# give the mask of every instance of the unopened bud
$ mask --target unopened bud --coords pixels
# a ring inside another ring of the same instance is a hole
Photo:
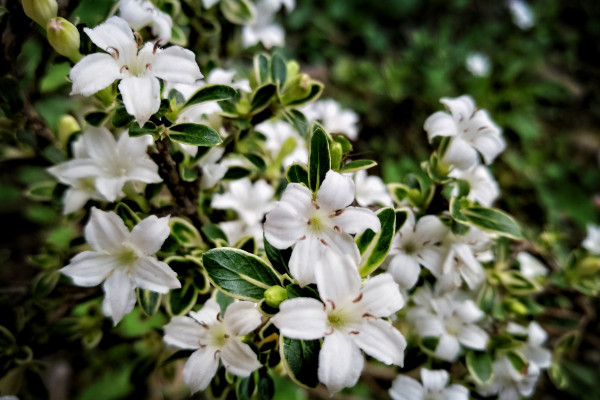
[[[302,73],[300,73],[291,80],[287,86],[287,89],[284,95],[282,100],[285,105],[293,101],[305,99],[307,97],[308,97],[311,91],[312,81],[309,75]]]
[[[337,170],[340,166],[342,158],[342,146],[340,143],[333,141],[330,145],[331,164],[331,168],[332,168]]]
[[[64,18],[58,17],[50,20],[47,27],[47,38],[49,42],[56,51],[58,53],[68,58],[75,63],[80,60],[82,56],[79,51],[80,41],[80,36],[79,32],[75,26]]]
[[[77,121],[73,116],[67,114],[61,117],[59,121],[58,128],[58,139],[62,146],[66,148],[68,141],[72,134],[81,130],[80,126]]]
[[[45,28],[48,22],[51,18],[55,18],[57,15],[58,6],[56,0],[22,0],[23,9],[26,15],[37,23],[44,28]]]
[[[265,303],[271,307],[277,308],[282,302],[288,298],[286,289],[281,286],[270,286],[264,293]]]

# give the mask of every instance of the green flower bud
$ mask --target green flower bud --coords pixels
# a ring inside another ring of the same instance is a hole
[[[58,17],[50,20],[47,27],[47,38],[49,42],[56,51],[58,53],[69,58],[69,59],[75,63],[80,60],[82,56],[79,51],[80,41],[80,36],[79,32],[75,26],[64,18]]]
[[[271,307],[278,308],[281,302],[282,302],[288,298],[286,289],[280,286],[271,286],[264,292],[264,296],[266,304]]]
[[[282,100],[283,104],[287,104],[291,102],[296,100],[300,100],[306,98],[310,94],[312,81],[309,75],[302,73],[300,73],[291,80],[287,86],[287,89],[283,96]]]
[[[331,168],[335,170],[339,169],[341,163],[342,157],[342,146],[339,142],[334,141],[330,144],[331,164]]]
[[[56,0],[22,0],[23,9],[26,15],[37,23],[44,28],[46,27],[49,20],[57,16],[57,12],[58,6]]]
[[[58,128],[58,139],[63,148],[66,148],[68,141],[72,134],[81,130],[80,126],[77,121],[73,116],[67,114],[61,117],[59,121]]]

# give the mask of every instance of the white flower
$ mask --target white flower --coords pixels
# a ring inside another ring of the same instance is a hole
[[[485,77],[489,75],[491,67],[489,57],[485,54],[478,52],[472,52],[474,53],[469,53],[465,61],[465,65],[468,71],[475,76],[481,77]]]
[[[523,275],[528,278],[535,278],[538,276],[547,276],[548,272],[547,267],[542,264],[538,259],[534,257],[530,254],[526,252],[519,252],[516,257],[516,258],[520,265],[520,270]]]
[[[318,288],[322,302],[312,298],[300,298],[288,299],[281,303],[279,312],[271,320],[285,337],[308,340],[324,338],[319,357],[318,373],[319,379],[333,393],[356,383],[362,371],[364,360],[360,350],[386,364],[403,365],[406,342],[402,334],[389,323],[381,318],[389,316],[397,311],[405,304],[397,285],[389,274],[381,274],[367,280],[362,288],[356,265],[349,257],[327,251],[324,256],[318,263],[329,263],[328,268],[317,268]]]
[[[153,34],[164,41],[169,42],[171,38],[171,32],[173,23],[171,17],[167,14],[161,11],[149,0],[121,0],[119,6],[119,12],[121,17],[127,21],[132,29],[136,31],[140,30],[146,26],[151,25]]]
[[[484,254],[490,247],[492,243],[491,241],[482,230],[471,226],[466,235],[456,235],[451,232],[447,234],[444,245],[448,250],[442,266],[441,274],[436,276],[438,280],[436,289],[442,292],[446,292],[459,288],[463,280],[470,289],[474,289],[482,283],[485,277],[485,272],[477,257],[478,254]],[[435,270],[431,272],[435,274]]]
[[[329,170],[314,199],[311,191],[302,184],[290,183],[273,209],[267,214],[264,226],[266,240],[276,248],[283,249],[295,245],[289,261],[290,272],[301,286],[315,282],[315,263],[328,247],[349,256],[358,263],[360,256],[358,248],[351,235],[370,229],[377,232],[381,229],[379,219],[371,210],[348,206],[354,201],[354,184],[351,178]]]
[[[243,178],[230,182],[227,186],[227,191],[222,194],[214,194],[212,201],[212,207],[218,209],[233,209],[245,223],[250,225],[258,222],[262,222],[264,216],[273,206],[272,200],[274,193],[273,187],[263,180],[259,180],[253,183],[247,178]]]
[[[269,10],[273,13],[277,12],[283,5],[288,13],[292,11],[295,7],[295,0],[261,0],[260,4],[261,3],[264,5],[265,9]]]
[[[136,300],[135,288],[138,287],[160,293],[166,293],[171,289],[180,288],[181,284],[177,279],[177,274],[166,264],[151,256],[159,251],[163,243],[169,235],[169,217],[158,218],[154,215],[141,220],[130,233],[122,220],[113,212],[105,212],[93,207],[91,217],[84,230],[86,240],[93,250],[81,253],[72,258],[70,264],[59,270],[64,274],[71,277],[76,285],[88,287],[97,285],[103,282],[105,297],[102,308],[105,315],[111,317],[116,325],[122,318],[132,310]]]
[[[94,29],[84,28],[93,43],[108,53],[97,53],[86,56],[71,69],[70,78],[73,82],[72,94],[91,95],[108,86],[116,80],[120,80],[119,87],[127,112],[135,117],[141,127],[160,108],[160,84],[158,78],[168,82],[177,82],[191,84],[202,77],[193,53],[178,46],[172,46],[161,50],[151,43],[147,43],[139,50],[132,32],[126,21],[116,15]]]
[[[198,160],[197,165],[201,168],[202,174],[200,182],[200,189],[206,189],[211,188],[216,185],[219,180],[225,175],[228,169],[227,165],[218,162],[224,154],[225,149],[222,147],[212,147]],[[193,146],[195,151],[197,150],[197,146]]]
[[[521,30],[527,30],[535,25],[535,18],[530,6],[525,1],[519,0],[509,0],[508,3],[509,8],[514,24],[518,26]]]
[[[587,235],[582,244],[582,246],[586,249],[591,253],[596,255],[600,255],[600,227],[592,224],[587,224]]]
[[[391,206],[393,203],[384,183],[380,177],[374,175],[368,176],[366,170],[358,170],[354,176],[355,186],[355,194],[356,200],[359,205],[364,207],[377,204],[385,206]]]
[[[408,376],[400,375],[392,382],[392,386],[389,391],[390,397],[394,400],[469,400],[469,393],[468,389],[461,385],[455,384],[448,386],[449,376],[448,372],[444,370],[437,370],[437,371],[421,368],[420,372],[422,384],[416,380]]]
[[[206,9],[208,9],[210,8],[219,2],[221,0],[202,0],[203,7]]]
[[[446,253],[446,249],[438,244],[447,236],[448,230],[436,216],[428,215],[421,218],[416,223],[414,213],[409,209],[405,209],[407,213],[407,219],[402,227],[393,238],[389,254],[390,259],[387,270],[403,289],[411,289],[416,283],[420,273],[420,265],[424,266],[436,276],[441,275],[442,262]]]
[[[220,306],[210,298],[199,312],[190,312],[191,318],[186,316],[175,316],[164,328],[165,333],[164,341],[168,344],[181,348],[195,350],[186,362],[183,371],[183,380],[190,388],[193,393],[205,389],[210,383],[217,371],[220,359],[229,373],[246,378],[255,370],[261,367],[256,355],[252,350],[249,345],[242,342],[241,338],[256,329],[261,323],[261,315],[252,302],[244,301],[235,302],[228,306],[224,317],[221,317]]]
[[[320,121],[327,132],[332,133],[338,133],[343,134],[351,140],[356,140],[358,137],[358,128],[357,126],[359,119],[358,115],[353,111],[348,109],[342,109],[339,103],[332,99],[320,100],[302,107],[300,111],[304,113],[309,122]]]
[[[418,290],[419,294],[415,295],[417,306],[408,311],[407,319],[415,328],[420,337],[437,337],[439,341],[434,352],[435,356],[441,359],[452,362],[456,360],[459,354],[461,345],[472,349],[481,350],[485,349],[489,338],[488,334],[474,323],[484,318],[484,314],[471,299],[459,300],[456,292],[447,293],[439,297],[434,297],[428,287],[424,287]]]
[[[263,227],[262,223],[258,222],[251,224],[247,224],[244,220],[237,220],[220,222],[218,225],[226,235],[228,243],[233,245],[246,236],[252,236],[260,247],[262,247],[263,237]]]
[[[269,0],[261,0],[256,6],[256,17],[253,23],[243,26],[242,31],[242,42],[244,49],[253,46],[261,42],[265,48],[269,49],[274,46],[279,46],[284,44],[285,33],[282,27],[273,21],[276,10],[273,10],[273,2]]]
[[[521,396],[528,397],[532,395],[541,372],[535,363],[528,363],[526,371],[517,371],[507,356],[501,356],[501,358],[493,362],[493,373],[490,381],[483,385],[478,385],[477,389],[478,393],[484,396],[496,396],[500,400],[520,400]]]
[[[470,189],[467,198],[471,200],[476,201],[483,206],[487,207],[491,206],[500,193],[498,185],[489,170],[484,165],[475,165],[467,170],[453,169],[449,174],[450,177],[467,181],[469,183]],[[453,195],[458,195],[458,188],[454,188]]]
[[[282,164],[285,168],[295,162],[306,164],[308,160],[308,153],[306,148],[305,141],[289,124],[283,121],[273,121],[269,120],[256,125],[255,130],[263,134],[266,138],[265,146],[274,160],[279,156],[284,144],[293,138],[295,142],[295,147],[283,160]]]
[[[505,146],[500,130],[485,110],[477,110],[471,97],[466,95],[454,99],[444,98],[440,100],[448,109],[452,115],[441,111],[433,114],[425,121],[424,128],[428,134],[428,138],[430,142],[437,136],[444,136],[453,137],[443,157],[444,161],[464,170],[469,168],[478,163],[477,152],[481,153],[486,164],[490,164],[498,154],[504,150]]]
[[[527,335],[527,342],[517,350],[528,362],[535,363],[540,370],[549,368],[551,364],[552,355],[551,351],[543,346],[547,339],[547,334],[541,326],[536,321],[531,321],[527,328],[513,322],[509,322],[507,328],[507,332],[514,334]]]
[[[129,181],[137,181],[147,183],[157,183],[162,181],[157,172],[159,167],[147,156],[148,137],[129,137],[127,133],[121,134],[118,143],[106,128],[98,128],[89,126],[82,136],[82,143],[88,158],[79,157],[48,169],[49,172],[58,177],[61,182],[68,184],[77,180],[81,182],[88,182],[92,178],[96,190],[107,201],[112,202],[123,197],[122,189],[124,184]],[[83,191],[88,190],[84,193],[91,193],[87,185],[83,188],[79,187],[81,194],[77,195],[79,202],[74,199],[65,199],[65,212],[68,204],[70,210],[78,204],[82,206],[87,200],[83,201]]]

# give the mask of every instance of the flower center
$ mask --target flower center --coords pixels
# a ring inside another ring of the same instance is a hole
[[[338,308],[327,311],[327,316],[329,327],[333,330],[344,331],[355,319],[352,314],[342,308]]]
[[[331,228],[329,221],[329,216],[324,212],[320,210],[315,208],[310,215],[307,224],[311,232],[317,235]]]
[[[121,250],[115,255],[117,259],[119,265],[126,267],[130,266],[131,265],[138,259],[138,255],[137,253],[133,248],[129,247],[126,247]]]
[[[411,255],[417,252],[417,246],[411,241],[410,241],[403,244],[403,250],[407,255]]]
[[[209,338],[209,345],[218,349],[222,349],[226,344],[230,336],[227,332],[223,323],[217,323],[211,326],[208,334]]]

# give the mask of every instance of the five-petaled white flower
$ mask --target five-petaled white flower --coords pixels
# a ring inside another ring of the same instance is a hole
[[[521,371],[517,370],[506,355],[502,355],[499,359],[495,360],[493,364],[493,373],[491,379],[483,385],[477,385],[477,392],[484,396],[495,396],[499,400],[519,400],[523,397],[529,397],[533,394],[535,387],[540,375],[540,370],[536,364],[532,362],[528,363]]]
[[[420,265],[424,266],[436,276],[441,275],[441,269],[446,249],[438,244],[444,239],[448,232],[448,228],[444,226],[437,216],[430,215],[424,216],[416,222],[413,211],[406,208],[407,218],[402,227],[393,238],[389,255],[388,271],[400,285],[403,289],[410,289],[416,284],[421,270]]]
[[[274,46],[283,45],[285,40],[285,33],[282,27],[278,24],[274,22],[275,15],[277,11],[274,7],[275,3],[271,0],[261,0],[256,5],[256,15],[255,20],[251,23],[243,26],[242,33],[242,43],[244,48],[248,48],[261,42],[265,48],[269,49]]]
[[[91,95],[108,86],[116,80],[120,80],[119,87],[127,112],[133,116],[141,127],[160,108],[160,84],[158,78],[165,81],[192,84],[202,76],[193,53],[178,46],[172,46],[165,49],[158,49],[157,44],[147,43],[140,49],[128,24],[124,19],[115,16],[92,29],[84,29],[94,44],[108,53],[97,53],[86,56],[71,69],[70,78],[73,82],[72,94]]]
[[[305,141],[288,122],[277,120],[267,120],[255,126],[255,131],[259,132],[266,137],[265,147],[269,152],[274,160],[281,164],[283,167],[287,167],[293,163],[301,163],[306,164],[308,160],[308,153],[305,145]]]
[[[475,323],[483,318],[484,314],[472,300],[459,300],[455,291],[438,297],[434,296],[428,286],[422,286],[413,297],[416,306],[408,311],[407,319],[415,328],[420,337],[437,337],[439,341],[434,351],[435,356],[441,359],[452,362],[456,360],[460,351],[460,345],[473,349],[481,350],[485,349],[489,338],[488,334]]]
[[[377,204],[385,206],[391,206],[393,203],[384,183],[380,177],[374,175],[368,176],[366,170],[358,170],[354,176],[356,201],[359,205],[364,207]]]
[[[600,255],[600,226],[595,225],[591,224],[587,224],[587,235],[583,242],[582,241],[582,246],[592,254]]]
[[[302,107],[301,110],[305,115],[308,121],[312,122],[316,121],[320,121],[327,132],[343,134],[352,140],[358,139],[358,125],[359,117],[355,112],[349,109],[343,109],[339,103],[332,99],[325,100],[320,100]]]
[[[267,214],[264,226],[266,240],[275,247],[281,249],[295,245],[289,261],[290,272],[301,286],[315,282],[315,262],[320,259],[326,249],[333,249],[342,254],[348,255],[358,264],[361,255],[351,235],[371,229],[377,233],[380,229],[380,222],[376,215],[369,209],[348,206],[354,201],[354,184],[351,178],[329,170],[313,200],[313,194],[306,186],[296,183],[290,183],[273,209]]]
[[[551,351],[543,346],[546,341],[548,336],[546,332],[536,321],[531,321],[527,327],[522,326],[511,321],[508,323],[507,332],[519,335],[527,335],[527,342],[518,348],[516,349],[528,362],[535,363],[540,370],[549,368],[551,364],[552,356]]]
[[[146,155],[149,136],[141,137],[130,137],[126,132],[122,133],[117,142],[114,137],[106,128],[98,128],[89,126],[81,137],[85,153],[79,152],[74,159],[47,169],[62,182],[68,184],[74,181],[90,183],[85,179],[91,179],[98,193],[104,197],[107,201],[112,202],[123,197],[122,188],[127,181],[136,181],[146,183],[157,183],[162,181],[157,172],[159,167]],[[67,208],[67,204],[72,205],[72,199],[65,199],[65,213]],[[77,157],[86,153],[88,157]]]
[[[159,10],[150,0],[120,0],[119,7],[120,16],[127,21],[133,30],[137,31],[146,26],[151,25],[153,34],[165,42],[169,42],[171,38],[173,22],[170,15]]]
[[[166,293],[171,289],[182,287],[176,273],[166,264],[151,256],[159,251],[170,232],[169,217],[158,218],[153,215],[139,222],[130,232],[120,218],[113,212],[105,212],[92,207],[91,217],[84,230],[86,240],[93,250],[81,253],[72,258],[70,264],[59,270],[64,274],[71,277],[76,285],[88,287],[97,285],[103,282],[105,297],[102,308],[105,315],[112,318],[115,325],[133,309],[136,299],[135,288],[138,287],[160,293]]]
[[[285,337],[308,340],[324,338],[319,356],[318,375],[320,381],[327,386],[330,394],[355,384],[360,376],[364,363],[364,358],[360,350],[386,364],[403,365],[406,342],[402,334],[390,323],[380,318],[390,316],[404,306],[404,300],[391,275],[384,273],[366,280],[361,290],[361,281],[352,258],[328,250],[318,264],[330,264],[326,267],[317,268],[317,286],[322,302],[312,298],[295,298],[286,300],[280,304],[280,310],[271,320]]]
[[[470,189],[467,198],[471,200],[476,201],[480,204],[486,207],[490,207],[499,195],[500,193],[498,185],[487,167],[483,165],[476,165],[466,170],[453,169],[448,175],[454,178],[464,180],[469,183]],[[458,187],[456,187],[451,194],[458,195]]]
[[[455,384],[448,386],[449,376],[448,372],[444,370],[430,370],[425,368],[421,368],[420,372],[422,384],[415,379],[404,375],[400,375],[392,382],[392,386],[389,391],[390,397],[394,400],[469,400],[469,393],[468,389],[461,385]]]
[[[220,359],[228,372],[243,377],[249,376],[251,372],[261,367],[256,355],[252,350],[249,345],[242,342],[241,338],[256,329],[261,323],[261,314],[256,308],[254,303],[247,301],[235,302],[228,306],[225,315],[221,317],[220,306],[210,298],[199,312],[190,312],[190,317],[182,316],[175,316],[164,328],[165,333],[164,341],[168,344],[185,349],[197,349],[189,358],[185,364],[183,371],[183,380],[190,388],[192,393],[205,389],[210,383],[217,371]]]
[[[499,128],[491,119],[486,110],[477,110],[473,99],[467,95],[456,98],[443,98],[439,101],[446,106],[451,114],[439,111],[427,118],[424,127],[428,134],[428,138],[430,142],[437,136],[446,136],[452,138],[450,143],[443,157],[444,161],[453,165],[460,169],[467,169],[478,163],[478,156],[477,152],[481,153],[486,164],[490,164],[498,154],[502,152],[506,146]]]

